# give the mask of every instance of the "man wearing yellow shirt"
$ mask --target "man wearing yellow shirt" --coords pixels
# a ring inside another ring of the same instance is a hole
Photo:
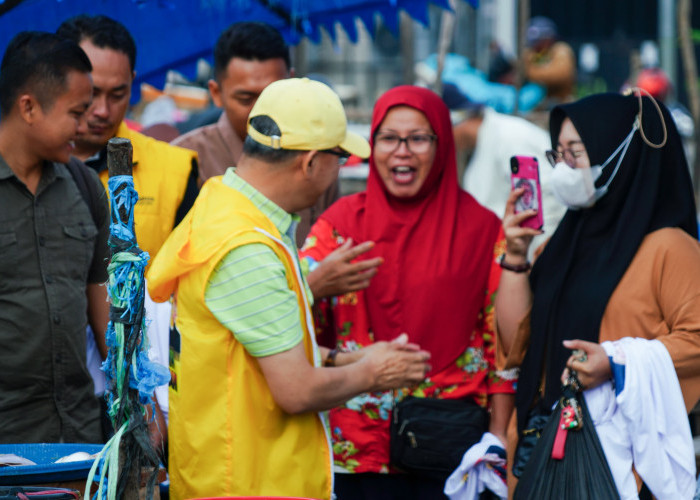
[[[362,392],[413,385],[424,379],[430,354],[400,337],[391,343],[380,342],[367,349],[340,353],[316,346],[311,309],[313,297],[301,272],[294,242],[298,211],[313,204],[337,177],[339,162],[351,153],[366,158],[370,152],[366,140],[346,131],[346,117],[338,96],[322,83],[293,78],[272,83],[261,94],[249,117],[248,133],[238,167],[208,181],[184,221],[171,234],[148,272],[149,290],[155,300],[165,300],[174,295],[179,348],[171,357],[169,473],[172,499],[214,496],[290,496],[330,499],[333,491],[332,457],[325,411]]]
[[[139,200],[135,208],[135,230],[139,247],[148,252],[152,259],[173,228],[184,216],[191,206],[197,194],[197,176],[196,153],[143,135],[129,128],[124,121],[130,100],[132,83],[135,76],[136,48],[134,41],[127,29],[120,23],[105,16],[80,15],[67,20],[58,28],[57,34],[77,42],[88,56],[93,67],[93,101],[87,113],[87,131],[77,137],[74,155],[96,170],[105,186],[108,178],[106,159],[106,147],[108,140],[114,137],[123,137],[131,140],[133,148],[133,167],[134,185],[139,195]]]
[[[97,172],[106,189],[108,179],[106,145],[110,138],[121,137],[131,140],[133,148],[133,179],[139,198],[134,210],[135,231],[139,247],[148,252],[152,260],[169,234],[191,207],[198,192],[197,156],[195,152],[153,139],[130,129],[124,120],[129,105],[133,80],[135,76],[136,46],[132,36],[122,24],[105,16],[78,15],[63,22],[57,30],[57,34],[78,43],[92,63],[93,99],[86,115],[87,129],[77,137],[73,154]],[[88,335],[87,362],[94,380],[97,394],[104,391],[104,376],[100,370],[101,360],[91,342],[92,336]],[[167,364],[167,342],[158,335],[148,334],[154,359],[162,364]],[[155,308],[147,297],[147,314],[150,325],[155,318],[168,315],[167,306]],[[167,411],[167,394],[161,387],[155,391],[159,404]],[[161,436],[160,430],[165,429],[165,422],[158,411],[159,425],[153,427],[156,436]]]

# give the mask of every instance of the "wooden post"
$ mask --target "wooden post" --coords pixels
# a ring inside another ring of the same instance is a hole
[[[132,168],[133,148],[129,139],[115,137],[109,140],[107,146],[107,161],[109,177],[126,175],[132,177]],[[125,459],[128,447],[136,443],[128,436],[120,442],[119,458],[119,478],[108,478],[112,481],[124,479],[123,499],[138,499],[141,481],[140,474],[140,463],[130,463],[130,471],[123,471]],[[119,211],[119,219],[126,225],[130,219],[130,215],[123,206]],[[132,398],[137,399],[139,394],[133,389],[128,389]],[[132,332],[130,328],[125,337],[125,343]],[[136,342],[128,342],[132,345],[136,345]],[[124,422],[117,422],[118,427]],[[128,357],[132,353],[126,353]],[[133,231],[133,227],[129,228]]]
[[[700,194],[700,89],[698,83],[698,71],[695,58],[694,48],[692,40],[692,28],[690,22],[692,10],[692,4],[690,0],[679,0],[677,8],[677,13],[678,31],[680,39],[681,51],[689,105],[694,125],[694,138],[696,147],[694,165],[691,166],[694,187],[694,191],[697,201]]]
[[[110,178],[115,176],[124,175],[132,176],[132,167],[133,149],[129,139],[116,137],[109,140],[107,146],[107,157],[108,173]],[[128,215],[122,210],[119,215],[122,222],[127,224],[128,220]]]
[[[402,66],[402,78],[403,84],[412,85],[415,83],[414,36],[414,28],[413,19],[405,12],[399,11],[400,27],[399,31],[400,39]]]
[[[450,5],[453,11],[443,10],[441,17],[441,21],[438,45],[437,62],[437,72],[436,79],[433,90],[439,95],[442,95],[442,86],[443,88],[442,76],[446,55],[450,47],[453,38],[456,22],[456,18],[454,10],[456,7],[456,0],[450,0]]]
[[[519,114],[519,102],[520,92],[525,80],[525,64],[524,57],[526,42],[526,33],[530,18],[530,4],[529,0],[518,0],[517,5],[518,10],[517,35],[517,49],[515,85],[516,92],[515,99],[515,103],[513,113],[515,115]]]
[[[109,177],[120,175],[132,175],[132,165],[133,149],[129,139],[116,137],[109,140],[107,146],[107,157]]]

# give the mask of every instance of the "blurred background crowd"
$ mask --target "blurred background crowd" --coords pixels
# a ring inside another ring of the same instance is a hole
[[[696,45],[700,39],[700,11],[684,7],[685,0],[604,1],[502,0],[419,2],[347,2],[319,7],[323,2],[241,2],[152,0],[114,3],[73,0],[8,0],[0,3],[0,27],[23,26],[53,31],[61,19],[79,13],[102,13],[124,22],[140,47],[129,117],[140,130],[159,125],[154,134],[167,140],[217,119],[220,110],[213,106],[206,84],[212,75],[213,47],[217,34],[235,20],[260,20],[277,27],[292,46],[292,65],[297,76],[309,76],[329,84],[342,98],[352,126],[367,133],[372,106],[380,94],[396,85],[418,83],[440,91],[444,82],[453,84],[466,100],[452,101],[455,121],[462,121],[466,109],[482,104],[500,113],[519,115],[540,126],[546,125],[547,112],[555,103],[605,91],[618,91],[636,83],[669,105],[685,142],[689,164],[694,164],[693,92],[688,89],[690,58],[697,64]],[[344,193],[360,189],[365,171],[347,167],[342,176]],[[0,48],[4,48],[15,31],[0,28]]]

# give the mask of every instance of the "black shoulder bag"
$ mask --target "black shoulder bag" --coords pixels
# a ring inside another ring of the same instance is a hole
[[[399,402],[394,401],[390,432],[390,452],[392,465],[405,471],[436,479],[445,480],[459,465],[465,452],[473,445],[479,442],[483,434],[488,428],[489,420],[488,411],[470,399],[439,399],[408,396]]]

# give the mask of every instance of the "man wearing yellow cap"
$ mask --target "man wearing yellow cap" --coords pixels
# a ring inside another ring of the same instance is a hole
[[[296,78],[277,81],[263,91],[249,117],[247,136],[238,166],[206,182],[192,210],[170,236],[151,265],[147,280],[152,298],[163,301],[174,295],[177,314],[175,325],[180,334],[180,351],[171,356],[173,379],[170,390],[169,463],[172,499],[212,496],[288,496],[330,499],[333,490],[332,459],[325,411],[360,393],[415,384],[424,379],[430,354],[407,342],[405,336],[351,353],[332,351],[316,346],[310,307],[313,299],[300,269],[294,242],[298,211],[313,204],[336,178],[340,161],[350,153],[366,158],[370,153],[367,141],[346,130],[346,117],[340,99],[323,83]]]

